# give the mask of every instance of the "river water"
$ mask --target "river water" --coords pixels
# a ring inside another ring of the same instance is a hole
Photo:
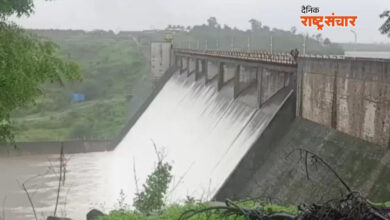
[[[187,195],[200,199],[206,200],[212,197],[256,139],[262,132],[280,106],[287,94],[275,96],[259,110],[252,106],[244,104],[238,100],[234,100],[217,91],[215,86],[209,85],[205,86],[202,80],[197,82],[176,73],[167,83],[148,108],[113,152],[103,152],[67,155],[65,186],[63,186],[57,214],[75,219],[85,219],[85,214],[92,208],[97,208],[107,212],[116,207],[120,198],[124,198],[125,203],[131,204],[137,189],[136,184],[140,189],[148,174],[154,169],[157,158],[154,146],[165,155],[165,160],[171,163],[173,167],[172,173],[174,177],[167,198],[169,202],[183,202]],[[21,189],[23,182],[30,194],[40,220],[53,213],[58,185],[58,155],[31,155],[33,156],[0,157],[0,207],[4,207],[5,218],[14,220],[23,219],[34,219],[33,213],[25,192]],[[122,190],[124,196],[119,196]]]

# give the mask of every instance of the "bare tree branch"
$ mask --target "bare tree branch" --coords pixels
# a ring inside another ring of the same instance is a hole
[[[158,150],[157,147],[156,143],[151,139],[151,141],[153,145],[155,151],[158,161],[162,161],[161,154]]]
[[[56,216],[57,209],[59,201],[60,194],[61,188],[61,184],[64,185],[63,178],[63,162],[64,156],[63,147],[63,143],[61,143],[60,158],[60,166],[59,177],[57,193],[56,202],[53,216]]]
[[[305,163],[306,175],[309,180],[308,163],[308,159],[309,157],[315,161],[316,162],[321,162],[321,164],[325,165],[336,177],[342,184],[347,190],[350,193],[352,193],[352,191],[350,187],[348,185],[341,177],[326,161],[316,154],[308,150],[301,148],[297,148],[299,149],[295,149],[287,155],[287,157],[291,155],[294,151],[299,151],[300,154],[304,153],[305,155],[304,161]]]
[[[35,208],[33,202],[27,189],[25,186],[24,182],[22,185],[22,187],[23,189],[27,195],[29,202],[32,208],[35,219],[38,220]]]

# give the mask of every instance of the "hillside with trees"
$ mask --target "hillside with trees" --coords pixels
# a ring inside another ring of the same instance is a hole
[[[136,36],[142,42],[146,44],[151,41],[164,39],[165,37],[172,38],[175,47],[181,48],[202,49],[239,50],[259,50],[277,52],[283,52],[287,53],[296,48],[303,54],[333,54],[342,55],[345,51],[338,45],[333,43],[327,38],[319,34],[311,36],[302,33],[298,33],[296,27],[291,27],[290,31],[276,28],[272,28],[255,19],[248,20],[252,28],[248,30],[243,30],[225,25],[219,24],[215,17],[210,17],[205,24],[192,26],[172,25],[168,25],[164,31],[154,31],[134,33],[130,32],[123,32],[120,34],[127,35],[125,34]]]
[[[29,105],[14,112],[11,120],[15,123],[16,141],[37,141],[60,140],[91,139],[98,140],[115,139],[136,108],[133,98],[137,83],[148,81],[148,60],[132,38],[119,36],[107,31],[94,31],[90,32],[80,31],[48,30],[30,30],[39,36],[55,42],[61,50],[61,54],[75,61],[79,65],[83,80],[79,82],[68,83],[63,88],[52,84],[44,84],[41,88],[42,94],[35,104]],[[82,94],[86,98],[82,101],[73,101],[73,94]],[[137,95],[147,95],[149,91],[144,91]]]

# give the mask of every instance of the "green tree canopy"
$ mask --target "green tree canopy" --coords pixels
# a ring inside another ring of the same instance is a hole
[[[255,19],[250,19],[249,22],[251,25],[251,29],[253,32],[257,31],[261,29],[262,23],[259,21]]]
[[[0,0],[0,16],[3,20],[8,16],[15,14],[20,17],[20,16],[25,15],[29,15],[33,12],[34,4],[33,5],[33,0]]]
[[[385,10],[381,15],[380,13],[380,18],[384,18],[386,19],[384,23],[380,28],[381,33],[383,34],[387,34],[388,37],[390,37],[390,10]]]
[[[216,28],[220,27],[219,26],[219,25],[216,18],[214,17],[209,17],[211,18],[207,19],[207,23],[209,27]]]
[[[56,82],[63,85],[66,80],[79,80],[80,76],[78,67],[75,63],[61,59],[57,52],[58,48],[54,43],[41,39],[34,35],[23,30],[6,20],[8,16],[16,14],[17,16],[30,15],[33,11],[33,0],[0,0],[0,142],[13,142],[13,135],[10,117],[11,112],[16,109],[29,103],[33,102],[35,98],[41,94],[40,85],[46,82]]]

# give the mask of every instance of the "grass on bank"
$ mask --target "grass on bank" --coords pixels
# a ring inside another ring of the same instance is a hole
[[[189,210],[199,210],[204,208],[211,207],[205,203],[197,204],[191,203],[184,205],[173,205],[154,215],[147,216],[135,211],[112,211],[109,215],[99,218],[99,220],[166,220],[179,219],[181,215],[185,212]],[[273,204],[269,204],[261,205],[259,203],[249,202],[244,203],[239,203],[240,207],[251,208],[261,208],[270,213],[280,212],[284,213],[293,214],[297,214],[298,210],[296,206],[281,206]],[[225,218],[219,214],[213,213],[202,213],[190,219],[207,220],[218,220],[222,219],[231,220],[245,220],[243,216],[237,217],[233,216]]]
[[[196,204],[194,203],[183,205],[173,205],[153,215],[147,216],[138,212],[134,211],[113,211],[108,215],[100,218],[97,220],[179,220],[180,216],[184,213],[189,210],[198,210],[210,207],[207,203]],[[297,206],[289,205],[291,206],[282,206],[274,204],[266,204],[260,205],[259,203],[249,202],[244,203],[238,203],[240,207],[245,208],[261,208],[268,213],[284,213],[294,215],[299,214]],[[229,220],[245,220],[245,217],[241,216],[237,217],[236,216],[226,217],[214,212],[209,212],[194,216],[189,219],[198,220],[222,220],[220,219]],[[371,203],[378,207],[390,208],[390,201],[382,203]]]

